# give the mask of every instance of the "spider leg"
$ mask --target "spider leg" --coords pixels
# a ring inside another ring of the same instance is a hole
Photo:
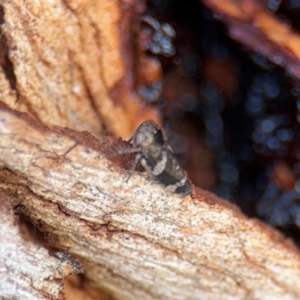
[[[147,172],[149,174],[153,174],[153,170],[149,167],[145,158],[143,157],[141,157],[141,164]]]
[[[133,172],[142,158],[142,154],[140,153],[138,153],[135,158],[134,163],[132,165],[131,169],[130,169],[128,178],[126,179],[126,183],[128,183],[128,182],[131,177]]]

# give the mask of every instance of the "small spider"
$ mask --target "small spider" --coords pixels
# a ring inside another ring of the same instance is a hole
[[[140,124],[136,130],[133,136],[129,141],[133,141],[133,148],[116,151],[118,155],[137,152],[136,158],[131,170],[134,170],[139,162],[140,162],[147,172],[153,176],[156,180],[166,187],[170,191],[183,196],[190,195],[193,189],[191,183],[187,177],[185,172],[181,167],[175,157],[171,148],[167,142],[164,134],[159,126],[151,120],[147,120]]]

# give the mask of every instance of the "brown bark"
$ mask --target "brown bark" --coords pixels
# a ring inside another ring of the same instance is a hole
[[[24,116],[18,115],[2,106],[0,112],[0,162],[4,168],[0,171],[1,189],[17,198],[22,204],[22,213],[28,216],[33,223],[46,233],[48,242],[54,247],[66,250],[83,264],[86,276],[95,282],[96,286],[107,291],[117,299],[248,299],[300,299],[300,291],[298,281],[300,274],[300,254],[293,244],[278,233],[257,221],[249,219],[242,215],[237,208],[200,189],[196,189],[196,194],[183,198],[169,193],[161,186],[149,178],[148,174],[136,172],[126,184],[128,172],[105,158],[105,153],[109,153],[112,148],[124,147],[124,143],[108,137],[99,142],[88,134],[78,134],[70,130],[55,129],[51,130],[37,125]]]
[[[18,219],[14,214],[12,205],[16,205],[16,199],[0,191],[0,216],[1,220],[0,241],[0,299],[63,299],[62,290],[63,286],[61,279],[67,275],[74,273],[82,273],[82,269],[80,265],[72,260],[69,254],[61,252],[54,255],[49,255],[47,249],[37,245],[31,241],[26,239],[26,231],[20,229]]]
[[[213,0],[202,0],[202,2],[215,12],[221,20],[225,22],[228,27],[230,36],[234,39],[240,42],[252,50],[263,55],[276,64],[283,67],[292,75],[298,79],[300,78],[300,35],[286,23],[268,11],[267,7],[267,1],[249,0],[227,0],[223,1]]]
[[[147,118],[159,119],[156,112],[142,103],[135,92],[135,82],[143,78],[149,79],[149,62],[145,55],[135,57],[133,37],[135,17],[144,10],[140,1],[114,1],[110,0],[84,1],[0,1],[1,14],[0,87],[0,112],[0,155],[1,225],[8,224],[0,234],[0,270],[6,272],[0,278],[0,297],[5,297],[1,283],[10,283],[12,288],[23,282],[24,274],[20,268],[1,268],[10,258],[6,247],[11,242],[13,258],[23,257],[27,284],[24,288],[31,299],[56,299],[60,294],[61,284],[57,280],[72,272],[79,272],[80,268],[69,259],[64,265],[60,257],[55,259],[44,249],[21,239],[13,222],[13,206],[44,233],[47,241],[51,246],[68,252],[83,265],[85,278],[90,279],[91,290],[85,289],[84,297],[100,289],[117,299],[300,299],[300,255],[295,246],[280,234],[256,220],[247,218],[235,207],[205,191],[195,188],[195,195],[183,198],[169,193],[145,173],[135,172],[127,184],[128,170],[132,162],[132,156],[116,157],[110,161],[104,156],[117,148],[129,147],[129,144],[111,137],[104,137],[99,141],[88,132],[79,133],[71,129],[86,130],[100,137],[106,128],[117,136],[129,137],[138,124]],[[26,299],[17,293],[14,298]],[[135,61],[140,64],[133,69]],[[154,71],[159,74],[157,66]]]
[[[138,62],[132,41],[132,34],[138,21],[135,17],[145,9],[142,2],[134,0],[130,1],[104,0],[92,1],[25,1],[21,0],[7,1],[1,0],[0,5],[2,13],[0,62],[2,66],[0,73],[0,97],[9,107],[28,113],[36,119],[49,126],[57,125],[69,127],[78,130],[87,130],[98,136],[106,129],[118,136],[129,138],[135,128],[145,119],[149,118],[159,121],[157,112],[142,103],[135,92],[134,85],[136,80],[133,67],[136,63],[138,68],[143,68]]]

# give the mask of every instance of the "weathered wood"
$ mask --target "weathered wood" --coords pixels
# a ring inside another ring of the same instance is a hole
[[[67,275],[74,273],[82,273],[82,269],[80,265],[74,261],[67,253],[55,253],[55,255],[50,255],[46,249],[25,238],[25,232],[21,231],[19,227],[18,217],[14,213],[12,208],[16,203],[16,199],[0,191],[0,217],[1,221],[0,240],[0,299],[21,299],[25,300],[46,299],[63,299],[62,291],[63,287],[61,279]]]
[[[53,1],[25,0],[0,0],[0,99],[13,109],[28,113],[33,117],[48,126],[60,125],[79,130],[87,130],[100,137],[106,129],[118,136],[129,138],[135,128],[143,121],[148,118],[160,121],[156,109],[146,106],[135,91],[136,70],[142,68],[138,55],[134,51],[133,36],[139,34],[134,31],[138,21],[137,17],[145,8],[142,2],[137,0],[124,1],[112,0],[99,0],[95,1],[81,0]]]
[[[21,202],[24,213],[45,233],[49,242],[57,248],[66,250],[77,258],[84,266],[86,276],[95,282],[98,287],[106,290],[117,299],[300,299],[300,256],[298,251],[289,240],[285,239],[282,235],[256,220],[246,218],[236,207],[225,202],[210,193],[197,189],[195,195],[182,198],[168,192],[144,173],[135,172],[127,184],[128,172],[105,158],[104,154],[109,152],[114,147],[124,147],[124,143],[108,137],[99,142],[87,133],[78,134],[74,131],[57,129],[53,131],[39,126],[27,118],[0,106],[0,161],[2,168],[0,174],[0,188],[13,195]]]
[[[0,194],[1,225],[8,224],[0,233],[0,273],[0,297],[4,297],[3,286],[8,284],[11,291],[23,283],[24,269],[9,268],[10,273],[2,266],[13,258],[24,260],[27,286],[16,291],[14,298],[27,299],[17,293],[25,291],[30,299],[55,299],[60,296],[61,286],[59,279],[68,273],[81,271],[69,261],[64,265],[61,258],[55,259],[44,249],[22,240],[14,223],[12,200],[19,213],[26,215],[32,223],[44,233],[49,244],[71,254],[83,264],[86,278],[90,279],[95,287],[106,291],[117,299],[300,299],[300,255],[294,244],[277,232],[256,220],[246,218],[237,208],[207,192],[197,189],[195,195],[183,199],[168,192],[145,173],[136,172],[126,184],[132,156],[116,157],[111,162],[104,157],[116,148],[129,147],[128,143],[109,137],[98,140],[86,132],[80,133],[67,128],[51,127],[58,125],[91,132],[99,137],[106,128],[117,136],[128,137],[144,118],[159,119],[156,111],[144,105],[135,92],[135,83],[143,77],[143,65],[150,65],[147,56],[139,56],[134,50],[133,36],[138,35],[135,17],[144,11],[143,3],[137,0],[57,1],[42,1],[0,0],[0,100],[7,104],[0,104],[0,190],[5,191]],[[25,111],[32,117],[16,112]],[[52,128],[43,127],[36,120]]]

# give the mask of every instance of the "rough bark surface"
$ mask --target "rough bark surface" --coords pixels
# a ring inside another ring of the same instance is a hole
[[[134,0],[125,1],[111,0],[92,1],[84,0],[68,0],[64,1],[56,0],[46,1],[32,0],[28,1],[20,0],[0,0],[0,22],[1,26],[0,43],[0,99],[10,107],[27,113],[47,126],[59,125],[68,127],[78,130],[87,130],[100,137],[106,128],[117,136],[129,138],[135,128],[144,120],[148,118],[158,120],[158,115],[155,110],[146,106],[134,91],[135,75],[133,65],[139,61],[135,54],[132,39],[138,14],[144,10],[143,2]]]
[[[151,77],[147,72],[151,63],[138,47],[135,54],[133,36],[138,37],[136,17],[144,11],[143,2],[136,0],[88,0],[42,1],[0,0],[0,100],[4,102],[0,106],[0,207],[1,221],[0,244],[0,298],[29,299],[58,299],[61,295],[61,278],[70,273],[78,273],[82,269],[65,254],[49,255],[48,250],[25,239],[20,232],[13,208],[19,213],[26,216],[42,232],[51,246],[68,252],[82,264],[91,289],[76,287],[79,293],[85,291],[84,299],[99,299],[98,288],[117,299],[300,299],[300,255],[298,249],[282,235],[256,220],[247,218],[235,207],[207,192],[196,188],[192,196],[181,198],[168,192],[145,173],[136,171],[126,183],[133,156],[115,157],[110,161],[105,157],[116,149],[131,147],[128,143],[109,137],[98,140],[88,132],[76,132],[71,129],[88,131],[99,137],[107,130],[128,139],[140,122],[148,118],[158,120],[157,112],[144,105],[135,92],[136,83]],[[242,21],[239,5],[243,1],[224,1],[239,12],[233,19]],[[156,66],[155,81],[160,75],[160,67]],[[217,7],[221,2],[209,1]]]
[[[183,198],[170,193],[143,172],[135,172],[126,184],[128,173],[123,167],[131,163],[118,158],[113,162],[106,159],[105,154],[117,147],[124,147],[126,143],[107,137],[98,142],[94,137],[87,133],[80,134],[70,130],[56,128],[52,130],[40,126],[25,115],[17,114],[2,105],[0,109],[0,162],[2,166],[0,173],[0,188],[20,201],[22,213],[28,216],[36,226],[45,233],[50,244],[60,249],[66,250],[83,264],[86,276],[95,282],[96,286],[107,291],[117,299],[300,299],[300,254],[291,242],[275,231],[256,220],[246,218],[238,209],[213,195],[197,188],[194,195]]]
[[[0,240],[0,299],[22,299],[26,300],[45,299],[63,299],[63,292],[62,294],[63,285],[61,279],[67,275],[74,273],[82,273],[82,269],[80,265],[72,260],[69,254],[61,252],[51,256],[45,248],[25,239],[25,232],[20,231],[18,219],[14,214],[13,207],[16,203],[16,199],[0,191],[0,217],[1,221]]]

